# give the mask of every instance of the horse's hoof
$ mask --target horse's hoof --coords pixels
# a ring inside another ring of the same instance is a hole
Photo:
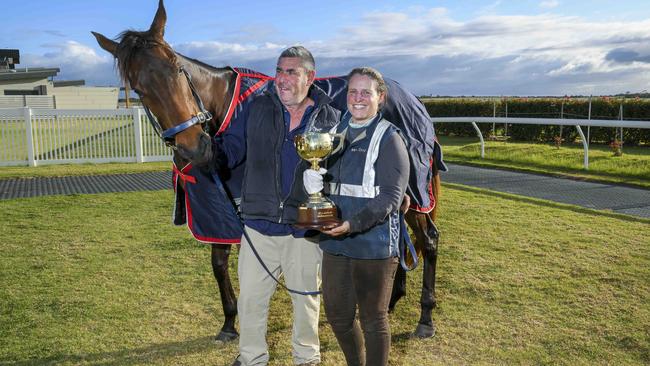
[[[434,336],[436,331],[435,325],[431,326],[419,323],[413,335],[415,337],[423,339],[426,338],[430,338]]]
[[[214,341],[217,343],[225,343],[230,342],[236,340],[239,336],[238,332],[234,332],[220,331],[215,337]]]

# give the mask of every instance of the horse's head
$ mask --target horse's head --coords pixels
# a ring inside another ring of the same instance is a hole
[[[126,31],[120,34],[118,43],[96,32],[92,32],[101,47],[113,55],[116,59],[121,77],[139,95],[144,106],[152,112],[156,119],[151,118],[154,125],[159,124],[161,134],[168,145],[172,146],[181,157],[196,163],[205,163],[211,152],[210,136],[202,130],[202,124],[211,117],[203,113],[201,102],[195,92],[188,74],[182,67],[176,54],[163,38],[166,19],[166,13],[162,0],[160,0],[158,9],[149,30],[140,32],[136,31]]]

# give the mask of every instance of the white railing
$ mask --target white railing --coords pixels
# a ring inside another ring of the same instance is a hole
[[[616,128],[637,128],[650,129],[650,121],[614,120],[573,119],[530,118],[492,117],[436,117],[431,119],[433,123],[471,123],[476,131],[480,141],[481,147],[481,158],[485,158],[484,140],[481,132],[476,123],[488,123],[521,124],[554,125],[575,126],[583,144],[584,152],[584,169],[588,169],[589,165],[589,142],[582,131],[581,126],[615,127]]]
[[[141,108],[106,110],[76,110],[19,108],[17,109],[0,109],[0,166],[15,165],[28,165],[32,166],[50,164],[79,163],[135,162],[166,161],[171,160],[171,151],[161,141],[148,122]]]
[[[171,150],[163,144],[148,122],[142,108],[137,107],[127,109],[97,110],[34,109],[30,108],[0,109],[0,166],[17,165],[37,165],[75,163],[136,162],[171,161]],[[430,119],[435,123],[471,123],[477,132],[481,145],[481,158],[485,156],[484,139],[476,123],[534,124],[575,126],[581,138],[584,149],[584,167],[588,170],[589,160],[589,144],[582,131],[581,126],[593,126],[627,128],[650,128],[650,121],[573,119],[521,118],[501,117],[438,117]]]

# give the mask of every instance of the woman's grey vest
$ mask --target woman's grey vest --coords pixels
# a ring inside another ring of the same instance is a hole
[[[328,159],[328,173],[333,177],[328,187],[329,197],[338,207],[343,221],[348,220],[363,208],[371,200],[379,194],[379,188],[376,184],[375,167],[383,137],[398,132],[390,122],[377,118],[372,124],[353,141],[346,141],[344,149]],[[385,221],[367,231],[340,237],[321,236],[320,245],[321,249],[330,254],[346,256],[359,259],[382,259],[398,255],[399,226],[398,213],[393,211]],[[347,133],[349,126],[349,118],[344,118],[337,128],[337,133]]]

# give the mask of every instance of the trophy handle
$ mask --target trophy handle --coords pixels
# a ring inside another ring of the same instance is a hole
[[[345,133],[330,133],[334,147],[330,153],[329,156],[336,154],[337,152],[341,150],[344,144],[345,140]],[[337,141],[338,138],[338,143]]]

